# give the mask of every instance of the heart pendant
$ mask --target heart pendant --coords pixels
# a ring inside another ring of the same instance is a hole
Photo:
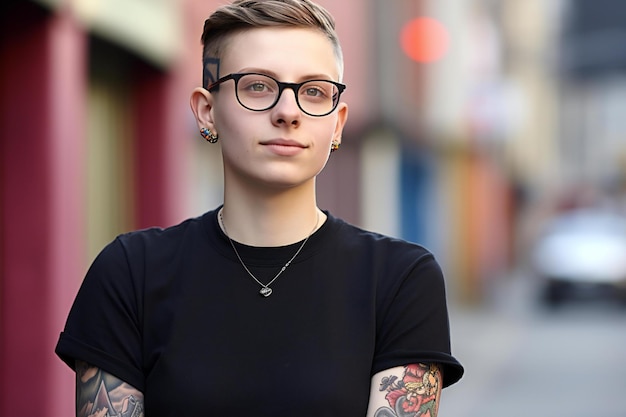
[[[272,289],[268,287],[262,287],[259,292],[261,292],[259,293],[265,297],[269,297],[272,293]]]

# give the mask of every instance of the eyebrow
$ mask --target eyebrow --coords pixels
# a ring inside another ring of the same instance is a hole
[[[281,79],[276,72],[267,69],[257,68],[252,67],[250,68],[244,68],[235,72],[240,73],[245,73],[250,72],[255,73],[259,73],[271,76],[279,80]],[[299,78],[299,81],[314,80],[323,80],[336,81],[330,75],[321,73],[317,73],[315,74],[308,74]]]

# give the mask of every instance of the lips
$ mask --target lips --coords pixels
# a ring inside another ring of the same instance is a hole
[[[261,142],[261,145],[268,145],[281,146],[290,147],[304,148],[308,147],[294,140],[286,139],[272,139],[274,140],[270,140]]]
[[[272,140],[264,141],[260,143],[260,144],[274,154],[280,156],[293,156],[298,154],[308,147],[296,141],[287,139],[274,139]]]

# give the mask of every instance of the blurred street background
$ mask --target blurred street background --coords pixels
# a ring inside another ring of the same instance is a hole
[[[318,180],[319,206],[359,226],[423,244],[435,253],[446,273],[454,354],[467,367],[464,379],[445,390],[439,416],[626,417],[626,18],[626,2],[619,0],[319,0],[335,17],[344,52],[346,93],[350,114],[340,151],[334,153]],[[202,83],[200,36],[204,20],[223,0],[5,0],[0,7],[0,417],[63,416],[74,415],[74,375],[52,352],[84,273],[100,249],[119,233],[144,227],[172,225],[216,207],[222,199],[220,150],[200,138],[188,104],[191,91]]]
[[[540,288],[525,276],[511,276],[499,284],[491,302],[473,309],[453,307],[451,311],[453,349],[467,369],[463,381],[444,390],[439,415],[445,417],[480,417],[573,416],[579,417],[588,416],[621,417],[626,415],[626,361],[623,356],[626,345],[626,310],[622,306],[599,299],[573,302],[558,309],[552,309],[537,302]]]

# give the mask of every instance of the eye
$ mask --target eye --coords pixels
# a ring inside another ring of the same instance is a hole
[[[270,90],[270,88],[267,82],[256,80],[258,81],[246,81],[246,83],[240,87],[244,90],[251,92],[261,93],[262,92],[266,92]]]
[[[319,88],[317,87],[306,87],[306,88],[304,91],[304,92],[307,96],[316,97],[322,96],[325,95],[323,91]]]
[[[240,81],[239,90],[248,94],[263,94],[272,93],[276,91],[276,87],[275,82],[271,79],[263,76],[250,74],[244,77]]]
[[[250,86],[246,87],[252,91],[258,92],[262,92],[266,90],[268,88],[267,85],[261,82],[255,82],[255,83],[248,85]]]
[[[331,83],[323,81],[313,81],[302,86],[301,91],[301,95],[306,98],[327,99],[333,96],[334,85]]]

